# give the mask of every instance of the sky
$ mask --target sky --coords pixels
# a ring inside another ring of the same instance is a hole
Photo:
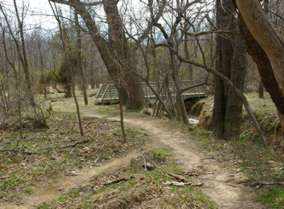
[[[29,6],[29,8],[27,16],[25,20],[25,24],[29,26],[30,28],[33,27],[40,26],[44,29],[49,30],[54,30],[56,27],[56,22],[54,18],[53,16],[52,18],[52,11],[49,5],[48,0],[16,0],[19,7],[21,7],[24,1],[24,4]],[[12,9],[13,4],[13,0],[0,0],[1,3],[7,7],[11,7]]]
[[[31,29],[39,26],[48,33],[56,30],[57,28],[57,24],[52,12],[52,11],[48,2],[48,0],[16,0],[20,8],[24,1],[24,5],[29,5],[29,9],[28,14],[25,20],[25,25],[26,23],[27,28]],[[140,17],[145,18],[147,17],[143,17],[143,10],[141,10],[141,8],[139,4],[140,0],[126,0],[124,1],[128,3],[128,8],[135,9],[135,16],[142,16]],[[7,7],[13,8],[13,0],[0,0],[0,4],[1,3]],[[96,12],[100,13],[100,9]],[[68,8],[67,5],[66,8]]]
[[[49,4],[47,0],[17,0],[17,3],[18,1],[20,6],[22,1],[23,2],[27,5],[29,5],[29,14],[26,20],[26,24],[32,27],[39,26],[44,29],[47,30],[54,30],[57,28],[57,24],[55,20],[52,16],[53,14]],[[0,0],[0,2],[6,2],[11,5],[12,5],[13,1],[14,0]],[[140,2],[137,0],[127,0],[129,1]],[[97,10],[98,13],[100,13],[100,10]],[[67,8],[69,8],[66,6],[62,6]]]
[[[54,18],[53,16],[52,18],[52,11],[48,2],[48,0],[16,0],[18,4],[18,6],[22,5],[23,1],[25,5],[29,5],[29,14],[26,19],[26,23],[30,25],[42,25],[43,28],[48,29],[52,29],[56,27],[56,22]],[[7,6],[12,7],[13,5],[13,0],[0,0],[0,2]],[[127,0],[136,2],[136,4],[140,1],[138,0]]]
[[[48,0],[24,0],[25,4],[29,4],[30,10],[29,15],[27,18],[27,24],[36,25],[34,26],[41,25],[43,29],[49,30],[53,30],[56,26],[56,23],[54,17],[52,17],[52,13]],[[11,1],[13,0],[9,0],[7,1]],[[19,0],[17,1],[21,1],[23,0]]]

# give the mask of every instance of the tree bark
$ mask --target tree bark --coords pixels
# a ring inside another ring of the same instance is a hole
[[[246,1],[236,0],[236,4],[240,12],[242,19],[242,26],[243,30],[246,35],[247,42],[251,44],[249,48],[251,54],[256,62],[264,85],[266,89],[269,93],[274,103],[278,110],[282,134],[284,133],[284,88],[284,45],[282,41],[266,17],[265,12],[262,8],[258,0],[248,0]]]
[[[258,94],[259,98],[264,99],[264,87],[262,81],[259,82],[258,90]]]
[[[272,26],[269,22],[267,16],[266,18],[265,12],[262,8],[258,0],[248,0],[244,1],[240,0],[236,0],[236,3],[242,17],[248,29],[254,38],[267,55],[270,61],[276,78],[283,92],[284,86],[284,45],[282,41]]]
[[[237,22],[233,14],[234,8],[233,0],[223,0],[222,5],[220,0],[216,0],[216,4],[217,12],[216,16],[217,20],[217,27],[222,30],[230,31],[233,33],[226,36],[227,37],[217,35],[216,40],[216,61],[215,66],[216,70],[232,80],[233,84],[243,92],[246,64],[246,52],[245,45],[239,34],[239,30]],[[232,88],[227,86],[225,82],[216,76],[215,81],[215,86],[214,105],[212,123],[213,130],[217,138],[223,138],[230,139],[239,135],[241,122],[242,110],[242,103]]]
[[[243,37],[240,34],[239,28],[237,22],[233,44],[234,54],[232,58],[231,65],[230,78],[237,88],[243,92],[244,88],[245,78],[247,66],[247,61],[246,44]],[[224,138],[229,139],[239,136],[242,119],[242,114],[243,106],[241,101],[238,96],[235,92],[231,87],[228,88],[226,110],[225,121]]]
[[[144,95],[143,90],[141,84],[138,79],[132,71],[136,72],[135,54],[133,57],[131,50],[128,45],[128,42],[126,38],[122,21],[118,11],[117,5],[117,1],[113,0],[104,0],[103,3],[105,13],[106,13],[109,30],[110,40],[110,45],[113,50],[114,56],[119,60],[121,65],[120,74],[121,79],[122,83],[121,82],[122,89],[126,89],[126,95],[121,95],[127,97],[126,100],[127,101],[126,105],[128,109],[141,109],[144,104]]]
[[[82,42],[80,26],[78,15],[75,11],[75,24],[77,36],[77,40],[76,42],[78,54],[78,67],[81,80],[81,86],[83,94],[84,102],[85,105],[88,105],[87,85],[87,83],[83,67],[82,58]]]

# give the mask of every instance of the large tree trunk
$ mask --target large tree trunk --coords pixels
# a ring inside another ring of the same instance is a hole
[[[117,4],[118,2],[115,0],[104,0],[103,3],[105,13],[106,13],[109,30],[110,40],[110,45],[113,50],[114,56],[118,58],[121,64],[120,74],[119,77],[121,80],[122,88],[125,89],[127,94],[121,96],[127,96],[126,100],[127,102],[126,104],[129,109],[138,109],[143,107],[144,101],[144,96],[142,86],[134,72],[136,72],[136,68],[135,55],[133,56],[130,48],[129,48],[127,39],[126,39],[122,21],[118,11]]]
[[[266,90],[267,90],[271,97],[280,115],[284,115],[284,95],[280,88],[280,87],[273,72],[273,68],[272,67],[269,59],[266,53],[256,41],[252,35],[243,21],[241,21],[241,28],[245,38],[246,39],[247,47],[248,52],[253,59],[254,61],[257,65],[259,73],[261,77],[261,80]]]
[[[216,137],[220,138],[224,138],[224,129],[226,109],[226,94],[225,89],[226,89],[224,81],[217,77],[215,79],[215,87],[214,104],[212,124],[214,133],[215,133]],[[230,76],[231,61],[233,56],[233,49],[230,40],[221,36],[217,35],[216,38],[216,59],[215,68],[222,73],[228,77]],[[226,13],[223,9],[221,5],[221,0],[216,0],[216,17],[217,27],[224,28],[228,27],[228,23],[232,22],[232,16]]]
[[[236,0],[237,5],[240,11],[242,17],[248,29],[254,38],[267,55],[270,61],[276,78],[281,88],[284,89],[284,45],[283,43],[272,26],[269,22],[267,17],[258,0],[248,0],[244,1],[240,0]]]
[[[132,63],[130,56],[131,52],[128,46],[128,43],[125,37],[121,18],[118,12],[117,5],[118,2],[115,0],[109,0],[103,1],[103,5],[107,16],[107,20],[108,26],[111,32],[109,35],[110,39],[110,46],[100,35],[97,25],[95,21],[90,14],[83,3],[78,0],[73,0],[68,2],[61,0],[51,0],[51,1],[64,4],[67,4],[73,7],[76,11],[83,19],[89,31],[91,36],[99,51],[106,67],[111,77],[116,83],[116,85],[122,96],[122,101],[126,104],[127,108],[132,109],[139,109],[143,107],[144,103],[144,95],[142,87],[138,79],[135,75],[135,63]],[[120,82],[121,84],[121,89],[120,86]]]
[[[237,21],[234,17],[232,11],[235,9],[232,0],[223,0],[222,6],[220,0],[216,0],[217,16],[217,27],[221,30],[231,31],[234,35],[227,35],[226,37],[219,35],[216,38],[216,61],[215,65],[216,69],[232,80],[232,81],[237,88],[241,90],[243,89],[246,65],[246,59],[245,55],[246,49],[241,37],[239,35],[239,31]],[[242,104],[235,92],[225,84],[225,82],[219,78],[215,78],[215,89],[214,104],[212,124],[215,135],[219,138],[225,138],[229,139],[239,135],[242,111]]]
[[[244,91],[245,75],[246,75],[247,61],[246,45],[243,37],[239,35],[240,33],[239,28],[237,25],[236,28],[235,35],[233,43],[234,54],[231,63],[231,67],[230,78],[235,85],[239,90]],[[242,112],[243,106],[241,101],[238,96],[232,88],[228,88],[226,109],[225,122],[224,137],[228,139],[239,136],[242,119]]]
[[[259,98],[264,99],[264,86],[261,80],[260,80],[258,88],[258,92]],[[263,3],[264,9],[267,16],[269,13],[269,0],[264,0]]]
[[[171,75],[175,88],[176,100],[176,104],[177,115],[177,119],[181,121],[185,124],[189,124],[186,109],[184,102],[180,85],[181,85],[181,82],[179,77],[178,66],[176,58],[172,51],[173,50],[169,50],[170,55],[170,59]]]
[[[240,12],[243,21],[242,25],[249,41],[251,45],[250,49],[251,53],[255,60],[258,65],[259,71],[263,82],[266,89],[270,94],[277,108],[279,115],[281,126],[282,133],[284,133],[284,104],[283,100],[284,88],[284,45],[282,41],[266,17],[265,12],[262,8],[258,0],[248,0],[244,1],[240,0],[236,0],[236,4]]]

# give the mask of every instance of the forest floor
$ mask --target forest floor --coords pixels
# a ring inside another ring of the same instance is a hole
[[[257,196],[257,200],[265,205],[270,209],[284,209],[284,142],[282,137],[277,135],[278,117],[274,104],[268,94],[266,94],[264,99],[259,98],[256,93],[250,93],[246,95],[260,125],[265,134],[268,144],[267,146],[264,146],[249,118],[246,112],[244,111],[240,138],[236,140],[226,141],[214,138],[211,132],[203,128],[204,127],[208,128],[212,114],[213,98],[211,97],[199,102],[204,105],[200,115],[200,125],[202,126],[191,131],[192,139],[197,139],[199,143],[207,150],[214,153],[214,157],[219,161],[226,161],[231,160],[235,161],[240,170],[248,177],[248,181],[245,184],[253,188]]]
[[[91,208],[103,208],[107,209],[124,208],[158,208],[237,209],[260,209],[265,208],[257,202],[256,186],[251,184],[251,178],[242,166],[244,162],[229,150],[234,147],[225,142],[217,143],[209,141],[210,135],[204,131],[181,126],[169,121],[156,119],[134,112],[126,112],[127,143],[122,143],[117,120],[118,109],[116,106],[96,107],[91,104],[81,109],[84,120],[84,128],[88,131],[92,131],[87,135],[95,138],[78,146],[77,141],[71,139],[61,140],[47,140],[45,145],[50,150],[57,150],[55,158],[52,154],[43,154],[45,159],[40,164],[44,162],[45,168],[40,171],[39,179],[35,180],[33,171],[38,157],[33,158],[34,154],[46,149],[34,145],[30,147],[23,147],[21,155],[13,162],[7,162],[3,171],[4,181],[9,183],[0,184],[1,191],[5,188],[0,199],[0,209],[17,209],[37,208],[41,209],[78,208],[86,209]],[[72,102],[66,99],[52,99],[52,105],[56,115],[62,115],[70,117],[70,113],[74,113],[75,108]],[[54,127],[64,132],[63,136],[70,134],[70,130],[77,132],[73,118],[71,128],[65,127],[65,124],[54,124]],[[0,142],[1,144],[10,140],[3,137]],[[29,177],[27,181],[23,180],[22,176]],[[56,133],[52,126],[49,131]],[[50,162],[50,166],[46,168],[46,162]],[[2,154],[4,159],[11,159]],[[105,156],[102,161],[98,156]],[[90,127],[93,122],[98,125]],[[272,208],[283,209],[281,207],[270,207]],[[43,146],[40,140],[38,146]],[[55,149],[52,143],[57,143]],[[60,169],[54,165],[60,164]],[[76,138],[83,139],[77,134]],[[116,141],[115,146],[110,142]],[[101,147],[99,152],[96,147]],[[64,140],[65,146],[61,145]],[[48,171],[53,173],[47,175]],[[64,146],[68,147],[67,152]],[[101,128],[101,124],[105,125]],[[61,161],[57,159],[65,159]]]
[[[195,177],[194,180],[202,184],[201,191],[211,198],[218,206],[218,208],[239,209],[243,208],[252,209],[260,209],[264,207],[254,202],[255,198],[251,189],[243,185],[242,182],[244,182],[248,179],[242,174],[237,166],[232,166],[232,162],[220,163],[215,160],[213,155],[209,155],[202,151],[191,139],[187,132],[182,131],[180,128],[173,128],[177,126],[165,120],[159,120],[155,119],[135,113],[128,113],[125,121],[129,127],[141,128],[145,130],[151,139],[152,143],[156,144],[157,147],[162,146],[167,146],[173,153],[174,159],[181,167],[185,174],[189,173],[190,174],[195,173]],[[118,113],[117,109],[113,109],[113,105],[109,107],[103,107],[95,109],[82,109],[83,115],[89,117],[99,117],[108,118],[112,120],[119,120],[114,116]],[[56,103],[58,104],[54,106],[56,111],[62,111],[61,107],[65,107],[65,105]],[[63,111],[67,111],[66,107]]]
[[[48,120],[49,129],[36,130],[32,129],[27,122],[23,135],[23,139],[19,137],[19,130],[15,128],[0,131],[0,209],[26,208],[30,209],[46,201],[51,201],[70,189],[78,186],[92,177],[116,168],[120,168],[127,165],[130,159],[134,158],[147,139],[147,135],[139,129],[127,129],[128,137],[128,142],[124,143],[120,133],[120,128],[119,123],[96,118],[83,118],[83,124],[85,135],[81,137],[77,125],[77,121],[75,115],[68,113],[52,113]]]

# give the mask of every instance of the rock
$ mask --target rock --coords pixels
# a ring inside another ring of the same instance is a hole
[[[65,172],[65,176],[76,176],[80,175],[79,172],[78,172],[74,170],[70,170],[72,171],[67,171]]]
[[[143,168],[146,170],[150,170],[150,171],[155,169],[156,167],[152,164],[148,162],[147,161],[144,165],[143,163]]]

